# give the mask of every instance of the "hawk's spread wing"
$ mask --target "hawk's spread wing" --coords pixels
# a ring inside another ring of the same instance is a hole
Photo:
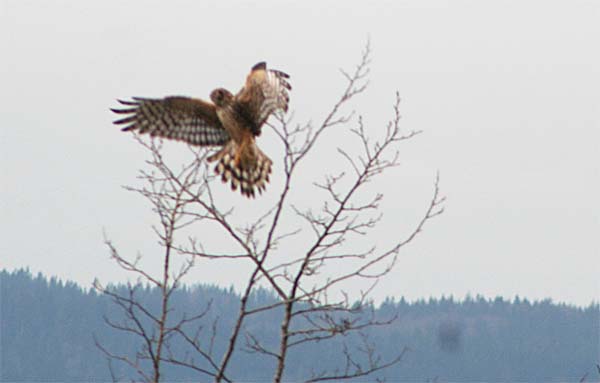
[[[123,131],[136,130],[140,133],[148,133],[153,136],[157,136],[184,141],[191,144],[204,146],[211,145],[222,145],[230,139],[229,135],[222,125],[216,113],[215,106],[203,100],[177,96],[155,99],[133,97],[133,101],[127,101],[117,100],[126,108],[122,109],[110,109],[115,113],[128,115],[121,119],[114,121],[115,124],[124,124]]]
[[[277,110],[287,111],[289,99],[288,91],[291,90],[291,85],[286,81],[290,76],[283,72],[266,68],[266,63],[262,62],[255,65],[247,77],[245,85],[238,93],[235,97],[235,101],[242,115],[246,117],[255,135],[260,134],[260,128],[266,121],[270,114]]]

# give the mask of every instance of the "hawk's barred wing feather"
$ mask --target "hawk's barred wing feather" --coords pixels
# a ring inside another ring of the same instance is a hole
[[[292,89],[288,81],[289,75],[281,71],[266,68],[266,63],[260,62],[253,67],[250,73],[247,77],[246,84],[235,97],[236,101],[252,126],[254,133],[258,136],[261,127],[272,113],[278,110],[286,112],[288,108],[289,98],[288,92]]]
[[[281,110],[286,113],[288,109],[289,97],[288,91],[291,90],[291,85],[286,81],[290,76],[283,72],[275,70],[268,70],[266,73],[267,77],[266,81],[262,81],[261,84],[263,92],[265,98],[263,104],[261,105],[259,117],[261,124],[265,122],[270,114],[277,110]]]
[[[148,133],[153,136],[157,136],[184,141],[191,144],[204,146],[213,145],[222,145],[230,139],[229,135],[222,125],[216,113],[215,106],[202,100],[178,96],[173,96],[160,99],[133,97],[133,101],[117,100],[127,108],[119,109],[111,109],[114,113],[127,115],[113,122],[123,126],[122,131],[136,130],[140,133]]]

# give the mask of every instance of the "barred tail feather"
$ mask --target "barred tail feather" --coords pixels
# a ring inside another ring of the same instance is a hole
[[[272,161],[253,143],[245,147],[241,147],[232,140],[219,151],[208,158],[209,162],[217,161],[214,171],[217,175],[221,175],[221,180],[225,183],[230,182],[231,189],[236,191],[239,186],[242,195],[249,197],[255,197],[256,191],[260,194],[264,191],[269,180],[269,176],[272,170]]]

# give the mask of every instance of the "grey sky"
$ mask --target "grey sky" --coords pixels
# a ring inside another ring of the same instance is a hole
[[[414,244],[406,248],[393,275],[377,287],[376,296],[403,295],[412,298],[466,293],[543,298],[585,304],[600,297],[598,240],[600,109],[600,3],[594,0],[546,1],[435,0],[314,2],[100,1],[92,2],[3,0],[0,4],[0,142],[1,170],[0,267],[26,267],[89,285],[95,276],[106,282],[125,278],[109,260],[101,239],[103,230],[131,255],[139,250],[151,259],[156,250],[149,226],[153,219],[145,203],[119,186],[133,182],[145,156],[135,142],[112,125],[114,98],[179,94],[206,98],[215,86],[238,90],[250,66],[261,60],[292,75],[291,107],[298,122],[321,119],[344,85],[337,68],[354,66],[368,35],[374,48],[369,89],[353,103],[375,136],[390,116],[395,90],[402,96],[403,129],[424,130],[424,134],[402,147],[402,166],[376,187],[386,193],[384,225],[371,239],[379,245],[406,231],[425,207],[436,171],[440,169],[442,190],[448,198],[446,213],[430,225]],[[193,278],[228,285],[241,278],[244,268],[202,265]],[[337,159],[326,143],[343,145],[331,134],[320,148],[319,160],[308,164],[296,188],[309,188],[312,175]],[[267,194],[254,203],[232,195],[223,186],[221,196],[251,213],[265,207],[278,190],[277,171]],[[268,131],[258,142],[265,152],[276,153],[276,141]],[[167,145],[168,154],[178,160],[182,146]]]

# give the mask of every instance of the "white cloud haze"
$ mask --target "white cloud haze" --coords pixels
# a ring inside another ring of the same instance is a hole
[[[1,174],[0,267],[26,267],[89,285],[96,276],[105,281],[123,280],[125,276],[109,259],[102,241],[103,230],[127,253],[143,252],[150,260],[156,249],[149,225],[154,220],[145,202],[120,187],[132,183],[146,156],[136,143],[112,124],[115,98],[180,94],[205,98],[218,85],[237,91],[251,66],[261,60],[292,75],[291,107],[297,122],[321,119],[340,91],[344,81],[337,68],[352,68],[369,36],[373,52],[369,89],[353,103],[376,136],[391,115],[395,91],[400,92],[403,129],[425,132],[402,147],[402,165],[383,183],[373,186],[386,194],[383,224],[371,241],[380,244],[408,229],[425,207],[436,171],[440,170],[442,191],[447,196],[446,213],[435,221],[403,252],[397,269],[376,290],[376,296],[404,295],[411,299],[431,296],[477,294],[546,298],[584,305],[599,298],[600,259],[598,249],[600,106],[600,4],[596,1],[468,1],[416,0],[371,2],[193,1],[40,1],[4,0],[0,6],[0,170]],[[196,280],[229,285],[241,277],[245,269],[208,265],[197,270]],[[278,188],[277,168],[267,194],[251,203],[220,186],[222,196],[250,212],[258,212]],[[303,169],[307,182],[294,187],[309,188],[310,174],[335,162],[338,156],[323,143],[320,157]],[[265,152],[278,153],[273,133],[266,130],[259,142]],[[182,144],[168,144],[168,153],[175,158],[184,157]],[[342,145],[330,134],[325,143]]]

